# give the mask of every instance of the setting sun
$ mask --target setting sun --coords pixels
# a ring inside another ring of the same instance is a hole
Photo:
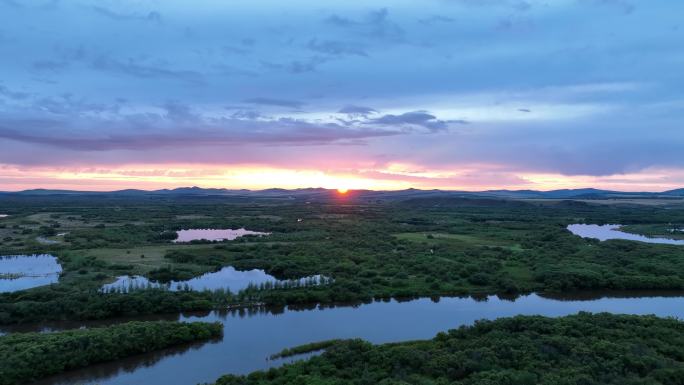
[[[339,188],[337,189],[338,193],[342,194],[346,194],[348,191],[348,189],[346,188]]]

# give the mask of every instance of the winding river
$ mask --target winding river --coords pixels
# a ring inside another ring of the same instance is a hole
[[[577,294],[572,297],[552,298],[533,294],[511,299],[492,296],[475,299],[452,297],[437,299],[389,300],[351,306],[267,309],[234,310],[219,312],[145,317],[140,319],[166,319],[192,322],[196,321],[221,322],[224,326],[224,335],[222,339],[163,350],[72,371],[41,380],[33,385],[61,385],[72,384],[95,385],[132,385],[158,383],[169,385],[187,385],[212,382],[226,373],[242,374],[279,365],[302,356],[283,360],[267,360],[269,356],[285,348],[312,342],[337,338],[361,338],[374,343],[380,343],[432,338],[436,333],[464,325],[469,325],[478,320],[520,315],[541,315],[554,317],[572,314],[582,311],[633,314],[654,314],[660,316],[684,318],[684,293],[660,293],[619,293],[605,294],[593,293]],[[620,232],[617,225],[571,225],[567,228],[576,235],[604,240],[617,238],[648,242],[679,244],[679,241],[646,237]],[[0,328],[0,332],[39,330],[46,331],[104,324],[95,322],[68,322],[36,325],[24,325],[13,328]],[[118,281],[114,284],[129,286],[131,282]],[[235,271],[222,271],[217,274],[234,274]],[[103,323],[122,322],[127,320],[110,320]]]
[[[168,385],[186,385],[211,382],[226,373],[242,374],[280,364],[284,361],[269,361],[266,357],[285,348],[311,342],[336,338],[361,338],[378,343],[432,338],[437,332],[471,324],[477,320],[519,315],[563,316],[581,311],[638,314],[655,314],[661,316],[684,317],[684,297],[681,293],[672,295],[640,293],[637,297],[614,297],[591,294],[585,297],[567,298],[547,298],[533,294],[509,300],[493,296],[479,299],[450,297],[432,300],[427,298],[404,301],[394,300],[375,302],[358,306],[341,306],[329,308],[314,307],[306,310],[284,309],[277,311],[237,310],[204,314],[171,316],[166,318],[184,321],[218,321],[224,324],[224,337],[219,341],[213,341],[141,355],[69,372],[40,381],[34,385],[80,384],[125,385],[160,383]],[[48,324],[41,328],[51,328]],[[73,327],[78,325],[61,325]]]

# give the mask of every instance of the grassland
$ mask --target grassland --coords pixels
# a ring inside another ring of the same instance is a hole
[[[365,301],[374,298],[502,293],[509,295],[534,291],[552,292],[603,289],[626,290],[635,289],[684,290],[684,247],[623,241],[600,242],[571,235],[565,228],[570,223],[620,223],[637,230],[657,232],[674,223],[684,223],[684,207],[602,205],[571,201],[543,202],[457,199],[420,199],[396,202],[309,202],[294,200],[232,201],[226,198],[122,199],[104,202],[85,197],[54,199],[25,197],[12,202],[0,202],[0,211],[12,214],[2,220],[2,230],[21,234],[1,244],[3,254],[44,252],[57,255],[65,269],[58,285],[33,289],[24,293],[0,295],[0,312],[9,320],[36,316],[31,309],[55,309],[82,317],[97,317],[143,311],[140,304],[103,309],[67,309],[65,296],[79,297],[106,306],[107,298],[94,297],[98,287],[120,275],[141,275],[160,280],[182,280],[231,265],[238,269],[262,269],[280,279],[292,279],[319,274],[334,278],[333,284],[317,287],[266,290],[220,297],[197,293],[185,295],[191,303],[158,304],[155,309],[206,308],[233,303],[254,302],[276,304],[353,301]],[[176,230],[187,228],[242,228],[273,233],[266,237],[246,237],[224,242],[171,243]],[[64,232],[59,244],[38,244],[35,237]],[[116,301],[129,301],[126,296]]]

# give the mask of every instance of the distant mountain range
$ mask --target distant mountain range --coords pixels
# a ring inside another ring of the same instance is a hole
[[[420,198],[487,198],[510,199],[617,199],[640,198],[684,198],[684,188],[660,192],[624,192],[588,188],[584,189],[566,189],[547,191],[525,190],[454,191],[444,190],[426,190],[412,189],[388,191],[360,190],[350,190],[347,194],[350,198],[370,200],[402,200]],[[327,199],[338,195],[336,190],[320,188],[307,188],[290,190],[277,188],[257,190],[187,187],[175,188],[177,189],[145,190],[130,189],[106,192],[36,189],[14,192],[0,192],[0,196],[69,196],[144,197],[169,197],[198,196],[259,198],[315,199]]]

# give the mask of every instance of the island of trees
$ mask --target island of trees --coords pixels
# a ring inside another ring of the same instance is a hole
[[[674,319],[666,319],[649,316],[634,316],[581,313],[557,319],[535,316],[521,316],[490,321],[481,321],[470,327],[465,327],[438,334],[433,340],[381,345],[375,345],[359,340],[342,341],[329,346],[325,352],[308,360],[244,376],[223,376],[215,385],[404,385],[409,384],[432,385],[460,384],[476,385],[675,385],[684,383],[684,323]]]
[[[24,384],[49,375],[101,362],[114,360],[137,354],[149,352],[177,345],[214,338],[222,336],[223,329],[221,323],[183,323],[163,321],[153,322],[132,322],[106,327],[43,333],[16,333],[0,336],[0,385],[15,385]]]

